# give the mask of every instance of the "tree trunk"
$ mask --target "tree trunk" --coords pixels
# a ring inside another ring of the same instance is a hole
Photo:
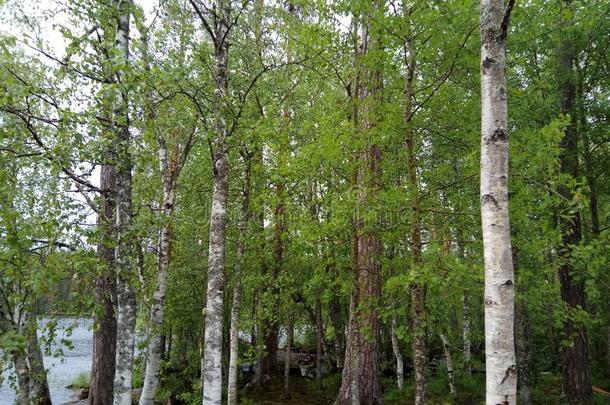
[[[445,334],[441,333],[440,336],[442,342],[444,355],[445,356],[448,376],[448,382],[451,395],[455,398],[457,394],[455,386],[454,371],[452,359],[448,340]]]
[[[505,60],[506,40],[509,18],[514,0],[510,0],[506,10],[502,0],[481,0],[480,19],[481,51],[481,89],[482,109],[481,144],[481,186],[480,190],[485,269],[485,337],[486,369],[486,404],[493,405],[500,403],[510,405],[516,404],[517,373],[516,366],[514,336],[514,280],[508,207],[508,143],[506,69]]]
[[[322,375],[322,367],[323,349],[324,335],[322,319],[322,308],[320,294],[320,290],[316,291],[315,304],[315,315],[316,337],[316,360],[315,364],[316,372],[316,379],[321,379]]]
[[[354,262],[356,273],[354,300],[350,305],[350,312],[351,324],[348,333],[348,354],[355,358],[346,359],[342,383],[337,402],[341,404],[359,403],[370,405],[384,403],[378,378],[380,326],[378,308],[381,292],[380,262],[381,244],[373,225],[365,222],[365,218],[361,216],[355,220],[355,258]],[[382,72],[362,61],[358,72],[359,76],[357,88],[361,108],[355,119],[358,133],[364,144],[358,152],[358,166],[355,176],[355,184],[357,188],[358,207],[364,212],[370,207],[371,201],[379,193],[381,172],[381,151],[371,133],[374,132],[382,99]],[[382,48],[377,30],[372,30],[372,24],[377,22],[372,15],[367,15],[362,26],[360,53],[361,58],[369,58],[371,53]]]
[[[30,405],[52,405],[47,379],[47,372],[44,367],[43,358],[37,335],[37,329],[38,325],[35,318],[28,316],[27,324],[25,329],[26,347],[29,369],[29,378],[30,386],[29,391],[30,401]]]
[[[117,245],[115,254],[117,267],[117,330],[116,361],[113,405],[131,405],[132,374],[135,338],[136,306],[135,295],[130,279],[132,275],[132,245],[130,233],[132,214],[132,192],[131,175],[132,165],[130,149],[130,139],[127,92],[124,88],[116,97],[115,104],[114,119],[117,132],[117,166],[116,185],[117,189],[116,210]],[[128,3],[118,1],[117,6],[120,10],[120,14],[116,34],[116,47],[126,63],[129,59],[129,30],[130,12]],[[121,70],[116,70],[115,75],[115,83],[121,83]]]
[[[346,344],[345,361],[342,373],[342,381],[339,393],[334,405],[360,405],[359,391],[359,358],[360,360],[359,352],[358,327],[356,312],[356,293],[354,292],[350,298],[349,315]]]
[[[291,314],[288,315],[287,334],[286,347],[285,351],[284,372],[284,398],[287,399],[291,398],[290,391],[290,380],[291,358],[291,350],[293,343],[294,326],[293,325],[293,318]]]
[[[114,378],[116,362],[116,344],[117,326],[115,314],[116,293],[116,279],[114,249],[111,245],[116,237],[114,225],[115,221],[116,169],[113,164],[105,164],[101,166],[100,181],[100,189],[105,190],[100,210],[104,214],[98,217],[98,226],[101,230],[101,234],[97,249],[97,254],[103,265],[102,273],[95,280],[95,294],[96,302],[100,305],[99,310],[95,312],[95,325],[93,339],[92,367],[90,384],[89,399],[90,405],[106,405],[112,403]],[[107,160],[112,159],[112,151]]]
[[[472,360],[471,359],[471,348],[470,331],[471,327],[470,320],[470,306],[468,302],[469,296],[465,291],[463,298],[463,321],[462,328],[463,350],[463,365],[465,373],[469,376],[472,374],[471,367]]]
[[[415,140],[411,122],[413,114],[413,102],[415,71],[416,67],[415,50],[409,40],[406,45],[409,54],[405,56],[408,67],[405,82],[404,98],[405,102],[404,116],[408,183],[412,194],[411,206],[413,214],[410,232],[411,240],[411,250],[414,270],[422,266],[421,245],[421,218],[419,196],[419,184],[417,178],[417,157],[415,149]],[[413,335],[412,345],[414,366],[415,392],[415,405],[422,405],[427,403],[427,337],[425,325],[426,310],[425,312],[426,288],[425,284],[417,281],[412,283],[410,287],[411,309],[411,320]]]
[[[334,297],[330,304],[329,313],[334,330],[334,352],[336,363],[336,367],[340,370],[342,370],[344,365],[345,345],[345,330],[341,317],[341,306],[338,298]]]
[[[463,351],[463,367],[466,375],[470,376],[471,374],[471,323],[469,296],[468,290],[464,290],[463,297],[463,318],[462,329]],[[461,260],[465,259],[464,243],[460,232],[457,236],[458,239],[457,244],[458,256]]]
[[[30,405],[30,375],[27,360],[27,355],[25,351],[17,349],[12,352],[12,357],[17,379],[18,392],[17,393],[17,401],[18,405]]]
[[[391,332],[391,336],[392,348],[396,361],[397,385],[398,389],[401,390],[403,389],[404,377],[404,369],[403,358],[401,353],[396,332],[397,322],[397,318],[395,312],[392,317]]]
[[[530,382],[532,355],[530,343],[531,329],[530,331],[529,318],[526,303],[520,300],[516,305],[516,350],[518,369],[518,392],[520,405],[532,405],[530,387]]]
[[[585,280],[580,276],[575,275],[576,271],[571,257],[573,248],[581,242],[582,237],[580,213],[572,210],[571,203],[573,196],[568,186],[561,185],[558,191],[563,198],[563,203],[559,217],[561,231],[563,236],[562,245],[559,250],[560,260],[559,275],[561,287],[561,296],[569,312],[582,310],[586,309],[585,286]],[[575,321],[570,314],[565,318],[563,327],[564,339],[570,340],[570,345],[563,345],[563,391],[566,397],[566,401],[571,405],[587,405],[592,403],[592,388],[589,368],[587,332],[585,326]],[[558,80],[560,96],[560,112],[570,116],[570,122],[561,141],[560,166],[561,173],[575,179],[579,177],[578,158],[578,137],[576,122],[574,70],[575,46],[574,42],[568,33],[564,33],[561,37],[558,62]],[[564,0],[565,7],[569,9],[571,5],[571,0]]]
[[[175,194],[174,185],[170,173],[162,173],[164,178],[164,193],[162,207],[163,224],[160,231],[157,250],[158,254],[157,261],[157,283],[153,297],[149,325],[150,329],[144,380],[141,397],[140,395],[139,405],[153,405],[157,388],[159,383],[159,375],[164,347],[163,337],[164,307],[170,261],[172,233],[170,222],[173,214],[175,202]]]
[[[213,143],[213,188],[211,209],[205,318],[204,351],[202,365],[203,405],[220,405],[222,397],[222,348],[224,279],[226,242],[225,237],[228,201],[229,161],[226,139],[228,135],[228,130],[225,111],[228,94],[228,68],[229,46],[230,1],[220,0],[217,5],[214,39],[215,53],[215,94],[216,108],[214,120],[215,139]]]
[[[237,253],[235,261],[235,284],[233,290],[233,294],[230,325],[230,355],[228,375],[228,394],[227,405],[237,405],[237,386],[238,370],[239,348],[239,317],[241,301],[241,269],[242,263],[246,250],[246,241],[248,224],[250,216],[250,210],[249,206],[250,196],[250,175],[251,161],[246,161],[245,179],[243,191],[243,199],[241,207],[240,223],[238,227],[239,233],[239,239]]]

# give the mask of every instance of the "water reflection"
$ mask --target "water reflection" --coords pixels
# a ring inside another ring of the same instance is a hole
[[[62,318],[57,321],[57,335],[53,340],[51,347],[51,356],[44,356],[44,367],[49,371],[48,378],[50,392],[53,403],[58,404],[71,400],[74,393],[71,389],[65,388],[80,374],[90,372],[92,348],[92,329],[93,321],[89,319]],[[15,392],[8,382],[8,377],[12,370],[3,375],[5,383],[0,388],[0,404],[5,405],[13,404],[15,397]],[[71,341],[71,348],[61,343],[65,340]],[[49,320],[43,318],[41,330],[44,330],[44,326]],[[71,334],[66,334],[66,329],[74,326]],[[58,353],[60,349],[62,354]]]

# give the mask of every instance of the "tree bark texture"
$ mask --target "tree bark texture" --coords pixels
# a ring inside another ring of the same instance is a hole
[[[245,179],[242,194],[242,200],[240,217],[240,221],[238,226],[239,232],[239,237],[235,268],[235,284],[233,288],[233,296],[231,312],[230,329],[230,354],[228,376],[227,405],[236,405],[238,395],[237,388],[238,370],[239,348],[239,317],[241,301],[241,270],[242,262],[246,252],[246,238],[250,214],[250,174],[251,163],[247,157],[245,173]]]
[[[133,363],[135,340],[136,306],[135,293],[132,285],[132,254],[133,250],[131,237],[132,203],[132,161],[130,149],[131,139],[129,127],[128,106],[128,97],[127,92],[124,88],[116,96],[114,111],[115,128],[117,132],[116,147],[117,152],[116,197],[116,214],[117,244],[115,252],[117,271],[117,337],[113,405],[131,405],[131,400]],[[115,46],[126,63],[129,59],[129,41],[130,7],[128,2],[117,1],[118,20]],[[117,70],[114,75],[115,83],[121,83],[123,71]]]
[[[558,59],[558,79],[560,98],[560,113],[570,116],[570,123],[565,130],[564,136],[561,142],[560,165],[560,172],[575,179],[579,176],[578,138],[575,102],[576,89],[574,73],[575,43],[568,32],[561,35]],[[562,234],[562,245],[559,251],[560,258],[559,273],[561,296],[570,312],[586,309],[585,282],[584,277],[576,275],[571,250],[582,241],[580,212],[574,212],[570,206],[573,196],[568,186],[561,185],[558,192],[563,198],[559,223]],[[563,367],[563,391],[567,403],[571,405],[587,405],[592,403],[592,389],[588,355],[588,340],[586,328],[568,315],[565,319],[563,327],[564,338],[571,343],[562,347]],[[571,6],[571,0],[564,0],[563,4],[568,10]]]
[[[448,339],[445,334],[441,333],[440,336],[443,347],[443,352],[445,357],[447,369],[448,377],[448,382],[451,395],[455,398],[457,394],[455,386],[454,370],[452,358]]]
[[[350,308],[350,321],[347,351],[342,383],[337,402],[341,404],[361,403],[366,405],[383,404],[383,398],[378,378],[380,327],[378,307],[381,292],[380,265],[381,244],[375,229],[376,224],[365,223],[364,218],[360,217],[355,219],[355,246],[352,251],[355,255],[355,290]],[[358,190],[357,195],[359,209],[364,213],[370,206],[371,202],[379,192],[381,171],[381,152],[373,137],[378,118],[376,112],[381,103],[382,85],[382,72],[378,69],[369,68],[364,62],[359,67],[359,78],[357,88],[360,107],[355,120],[358,132],[363,144],[358,152],[358,166],[355,176],[355,184]],[[372,16],[366,16],[362,25],[360,51],[361,58],[370,57],[370,52],[381,48],[378,28],[374,33],[371,26],[373,21]]]
[[[481,125],[481,174],[480,197],[483,237],[485,272],[485,290],[484,294],[485,316],[486,390],[486,403],[490,405],[503,404],[516,405],[517,374],[514,338],[514,282],[508,204],[508,126],[505,54],[507,29],[513,0],[505,8],[503,0],[481,0],[480,7],[482,120]]]
[[[219,0],[216,5],[214,16],[214,29],[215,69],[214,73],[215,85],[215,100],[214,123],[215,139],[212,146],[213,152],[213,186],[210,225],[205,321],[204,349],[202,365],[202,384],[203,388],[202,405],[220,405],[222,398],[222,348],[224,279],[226,240],[225,235],[227,218],[228,198],[229,164],[228,148],[226,141],[228,130],[226,113],[228,94],[229,29],[231,9],[229,0]]]
[[[394,313],[392,317],[391,332],[391,336],[392,348],[396,361],[397,385],[398,389],[401,390],[403,389],[404,381],[404,364],[402,354],[401,354],[396,331],[397,323],[397,317]]]
[[[416,63],[415,50],[409,39],[406,44],[406,49],[408,53],[405,57],[408,68],[405,81],[404,99],[405,103],[404,118],[408,184],[411,192],[411,207],[413,214],[410,232],[412,260],[414,269],[419,269],[423,265],[421,252],[422,246],[422,240],[419,183],[417,177],[417,159],[415,137],[411,122],[413,114],[413,100]],[[414,367],[415,391],[415,405],[422,405],[427,403],[427,336],[425,322],[426,312],[425,308],[426,294],[426,284],[421,281],[415,281],[410,286],[411,312],[411,323],[413,334],[412,346]]]
[[[100,187],[104,192],[100,209],[102,214],[98,216],[98,226],[101,232],[97,253],[102,265],[102,272],[95,281],[95,291],[96,301],[100,306],[95,315],[95,326],[93,336],[93,343],[92,366],[89,396],[90,405],[104,405],[112,403],[116,362],[116,347],[117,327],[115,310],[116,300],[116,286],[115,259],[113,243],[115,239],[116,181],[116,169],[114,164],[106,163],[101,166],[100,181]],[[107,161],[112,160],[114,155],[110,149],[106,157]]]
[[[29,377],[30,387],[29,391],[30,399],[30,405],[52,405],[47,378],[47,372],[44,367],[42,352],[39,343],[37,334],[38,324],[36,318],[29,315],[25,331],[26,339],[26,346],[29,370]]]

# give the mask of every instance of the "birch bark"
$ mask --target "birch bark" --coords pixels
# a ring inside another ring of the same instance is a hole
[[[157,132],[157,137],[160,172],[162,176],[163,199],[162,203],[161,216],[162,225],[159,234],[157,250],[157,283],[153,297],[149,325],[150,329],[144,383],[139,405],[152,405],[159,382],[159,372],[165,346],[163,330],[165,301],[171,254],[171,245],[173,236],[172,225],[176,199],[176,188],[180,174],[190,151],[195,131],[195,128],[183,142],[177,144],[173,153],[169,152],[167,143],[163,135]],[[153,123],[155,117],[151,116]]]
[[[503,404],[516,405],[517,372],[515,354],[514,331],[514,280],[508,206],[508,145],[506,71],[505,58],[507,29],[514,0],[510,0],[505,10],[504,0],[481,0],[480,8],[481,64],[481,91],[482,107],[481,130],[481,174],[480,197],[485,265],[485,342],[486,364],[486,401],[487,405]]]
[[[228,96],[229,27],[231,11],[231,0],[218,0],[215,5],[213,18],[214,34],[215,68],[214,72],[215,88],[214,96],[215,100],[214,123],[215,138],[212,144],[213,166],[213,187],[211,208],[205,317],[204,345],[202,367],[202,384],[203,388],[202,405],[220,405],[222,398],[222,349],[224,278],[225,262],[225,236],[227,216],[229,168],[229,159],[226,141],[228,130],[226,119]]]
[[[132,251],[130,233],[132,214],[132,180],[131,176],[132,164],[130,149],[131,139],[129,127],[128,104],[127,90],[123,89],[116,96],[114,112],[114,119],[117,135],[116,215],[117,243],[115,254],[117,266],[117,327],[116,362],[113,402],[114,405],[131,405],[131,399],[133,359],[134,355],[136,311],[135,293],[131,284],[132,270],[131,257]],[[129,48],[130,2],[119,0],[115,3],[119,14],[115,45],[125,64],[129,59]],[[122,71],[118,69],[114,73],[116,83],[121,83],[122,77]]]
[[[445,355],[448,377],[448,382],[451,395],[455,398],[457,394],[456,390],[455,385],[454,371],[452,358],[448,339],[445,334],[441,333],[440,336],[443,347],[444,357]]]
[[[396,361],[397,383],[398,390],[403,390],[404,378],[404,366],[403,359],[398,342],[398,339],[396,331],[397,325],[397,318],[395,312],[392,317],[391,332],[391,336],[392,348]]]
[[[235,284],[233,290],[233,299],[231,311],[230,330],[230,354],[228,376],[228,388],[227,405],[233,405],[237,404],[237,384],[238,370],[239,348],[239,317],[241,301],[241,269],[242,263],[246,250],[246,237],[249,219],[250,219],[250,179],[251,167],[250,156],[246,156],[246,160],[245,179],[242,194],[242,200],[240,220],[238,227],[239,231],[239,245],[237,251],[235,269]]]

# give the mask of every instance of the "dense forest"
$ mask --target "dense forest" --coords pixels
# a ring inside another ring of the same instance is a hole
[[[61,317],[94,318],[91,365],[81,403],[94,405],[211,404],[556,404],[585,405],[610,403],[610,6],[608,0],[49,0],[40,3],[4,0],[0,2],[0,360],[5,383],[14,386],[18,405],[52,405],[44,357],[53,351]]]

